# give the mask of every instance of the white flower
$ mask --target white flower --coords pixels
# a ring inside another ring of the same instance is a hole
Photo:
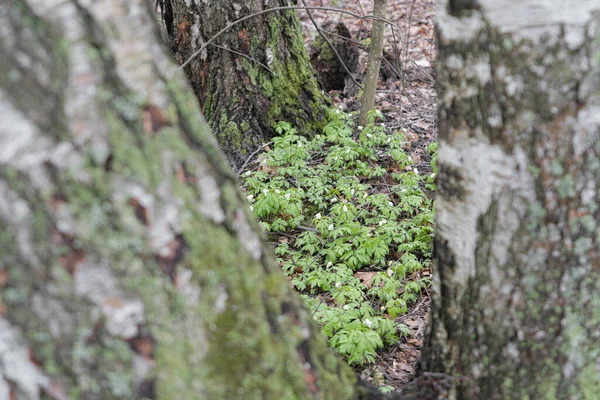
[[[276,194],[279,194],[280,192],[279,188],[278,190],[277,188],[275,191]]]
[[[337,201],[337,199],[338,198],[334,197],[330,199],[330,202],[333,203]]]
[[[387,271],[387,275],[390,277],[392,277],[394,275],[394,271],[392,269],[388,269]]]
[[[391,142],[391,138],[388,138],[386,142],[389,144]]]
[[[335,285],[336,288],[340,288],[341,286],[341,282],[336,282]]]
[[[247,196],[247,199],[250,201],[255,197],[251,194]]]
[[[338,114],[340,113],[340,110],[338,109],[336,109],[335,113]]]
[[[364,130],[363,129],[363,126],[360,126],[360,125],[356,128],[360,131]]]
[[[350,306],[348,305],[344,305],[343,308],[343,310],[349,310]]]
[[[336,156],[335,155],[334,160],[338,160],[338,156]]]
[[[365,200],[368,195],[368,193],[365,193],[363,196],[363,197]]]
[[[388,206],[393,207],[394,204],[390,201],[389,203],[388,201]]]
[[[433,174],[430,174],[430,178],[433,179],[435,178],[435,173],[431,173]]]
[[[348,209],[346,205],[344,205],[343,208],[343,212],[348,212]]]
[[[264,195],[267,195],[269,191],[268,189],[263,189],[263,191],[262,191]]]
[[[383,226],[386,222],[387,224],[387,220],[384,219],[382,220],[378,223],[379,226]]]
[[[251,206],[249,207],[252,212],[254,210],[253,206]]]
[[[350,148],[346,149],[346,153],[349,154],[350,153],[350,149],[348,149]]]
[[[252,174],[252,172],[251,171],[247,171],[245,174],[245,176],[248,176]]]
[[[384,127],[386,125],[384,123],[380,123],[380,126]]]
[[[315,216],[316,219],[320,220],[322,217],[321,213],[317,213]]]
[[[403,188],[402,190],[401,188],[401,193],[406,193],[407,190]]]
[[[412,161],[412,158],[409,154],[408,159],[408,161]]]
[[[300,148],[302,147],[302,143],[299,142],[298,145],[299,149]]]
[[[334,229],[334,225],[332,224],[330,224],[328,228],[328,230],[332,231]]]
[[[289,200],[290,199],[291,195],[290,193],[286,193],[284,197]]]
[[[368,139],[372,138],[372,134],[367,134],[367,136],[366,134],[367,138],[370,138]]]
[[[418,175],[419,173],[419,172],[416,167],[415,169],[414,167],[413,172]]]
[[[355,192],[355,189],[351,189],[351,196],[353,196]]]
[[[331,262],[327,262],[329,263],[325,266],[328,268],[329,268],[333,266],[333,263]]]
[[[366,319],[363,321],[365,325],[369,328],[371,328],[372,324],[372,321],[368,319]]]

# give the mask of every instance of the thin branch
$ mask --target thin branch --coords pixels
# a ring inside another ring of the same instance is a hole
[[[212,43],[210,44],[213,46],[229,52],[239,55],[248,59],[254,62],[255,62],[267,70],[272,74],[275,75],[275,72],[266,65],[261,62],[258,60],[246,54],[244,54],[235,50],[230,49],[223,46]]]
[[[269,142],[264,144],[260,146],[247,158],[242,166],[236,171],[236,175],[239,176],[244,170],[256,154],[260,152],[263,149],[273,143],[272,142],[272,141]]]
[[[284,10],[297,10],[301,9],[308,10],[320,10],[331,11],[349,15],[362,20],[367,19],[380,20],[388,24],[399,31],[400,31],[399,27],[396,24],[389,20],[384,18],[373,16],[362,16],[352,12],[328,7],[317,7],[295,6],[281,6],[259,11],[243,17],[233,22],[222,29],[209,39],[179,67],[181,69],[185,68],[192,60],[203,52],[209,44],[210,45],[218,37],[233,27],[244,21],[260,15],[272,12]]]
[[[324,39],[331,49],[335,54],[338,60],[342,65],[345,70],[355,84],[361,89],[363,89],[362,85],[356,80],[354,76],[350,71],[346,64],[334,46],[326,36],[313,18],[312,14],[308,8],[306,11],[309,18],[313,24],[320,36]],[[304,6],[307,6],[306,1],[302,0]]]

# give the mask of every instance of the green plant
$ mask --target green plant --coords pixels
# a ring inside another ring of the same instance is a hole
[[[410,303],[416,301],[422,290],[430,284],[430,279],[421,272],[430,268],[433,227],[432,201],[425,192],[435,190],[434,176],[436,169],[437,148],[432,144],[427,150],[432,157],[431,174],[427,175],[417,169],[404,150],[405,139],[401,132],[388,134],[382,125],[376,124],[377,111],[369,113],[366,127],[354,127],[352,116],[333,109],[322,133],[310,138],[303,137],[287,122],[279,122],[275,128],[280,135],[273,140],[273,148],[262,156],[259,169],[243,174],[243,186],[254,211],[275,244],[275,253],[283,271],[290,277],[292,283],[302,294],[332,346],[352,364],[358,365],[374,361],[378,350],[410,333],[407,327],[395,322],[395,318],[406,313]]]

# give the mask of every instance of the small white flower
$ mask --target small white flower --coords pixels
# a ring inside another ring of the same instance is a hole
[[[336,288],[340,288],[341,286],[341,282],[336,282],[335,285]]]
[[[380,126],[384,127],[386,125],[384,123],[380,123]]]
[[[251,206],[249,207],[252,212],[254,210],[253,206]]]
[[[351,189],[351,196],[353,196],[355,192],[355,189]]]
[[[280,192],[279,188],[278,190],[277,188],[275,191],[276,194],[279,194]]]
[[[337,199],[338,198],[334,197],[330,199],[330,202],[333,203],[337,201]]]
[[[416,167],[415,169],[414,167],[413,172],[418,175],[419,173],[419,172]]]
[[[336,109],[335,113],[338,114],[340,113],[340,110],[338,109]]]
[[[430,174],[430,178],[433,179],[435,178],[435,173],[431,173],[433,174]]]
[[[407,190],[403,188],[402,190],[401,188],[401,193],[406,193]]]
[[[350,148],[346,149],[346,153],[349,154],[350,153],[350,149],[348,149]]]
[[[389,269],[386,271],[388,276],[391,277],[394,275],[394,271],[391,269]]]
[[[338,156],[336,156],[335,155],[334,160],[338,160]]]
[[[365,325],[369,328],[371,328],[372,324],[372,321],[368,319],[366,319],[363,321]]]
[[[302,147],[302,143],[299,142],[298,144],[298,148],[301,148]]]
[[[251,194],[247,196],[247,199],[250,201],[255,197]]]
[[[367,138],[370,138],[368,139],[372,138],[372,134],[367,134],[367,136],[366,134]]]
[[[387,223],[387,220],[384,219],[382,220],[377,224],[380,226],[382,226]]]
[[[348,212],[348,209],[346,205],[344,205],[343,208],[343,212]]]
[[[391,142],[391,138],[388,138],[386,142],[389,144]]]
[[[284,197],[289,200],[291,196],[291,194],[290,193],[286,193]]]
[[[344,305],[343,308],[343,310],[349,310],[350,306],[348,305]]]
[[[332,224],[330,224],[328,228],[329,231],[332,231],[334,229],[334,225]]]
[[[264,195],[267,195],[269,191],[268,189],[263,189],[263,191],[262,191]]]
[[[245,176],[248,176],[252,174],[252,172],[251,171],[247,171],[245,174]]]
[[[408,159],[408,161],[412,161],[412,158],[409,154]]]
[[[368,193],[365,193],[363,196],[364,199],[366,199],[368,195]]]
[[[322,217],[321,213],[317,213],[315,216],[316,219],[320,220]]]
[[[331,262],[327,262],[329,263],[325,266],[328,268],[329,268],[333,266],[333,263]]]
[[[360,131],[364,130],[363,129],[363,126],[360,126],[360,125],[356,128]]]
[[[390,201],[389,203],[388,201],[388,206],[393,207],[394,204]]]

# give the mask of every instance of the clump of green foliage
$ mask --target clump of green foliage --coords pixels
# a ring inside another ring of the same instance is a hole
[[[423,272],[430,270],[433,227],[432,201],[427,193],[433,193],[436,168],[436,144],[431,144],[428,150],[433,156],[427,176],[419,171],[405,151],[406,141],[401,133],[388,134],[383,126],[375,123],[377,112],[370,113],[367,126],[355,128],[351,116],[338,110],[332,110],[322,133],[310,138],[300,136],[290,123],[281,122],[276,126],[279,136],[274,139],[273,148],[261,156],[257,170],[243,173],[242,181],[252,208],[273,241],[278,261],[296,289],[304,295],[308,305],[333,347],[352,364],[359,365],[375,361],[377,351],[397,341],[400,335],[410,335],[409,329],[394,319],[406,313],[410,304],[415,302],[430,282],[429,274]]]

